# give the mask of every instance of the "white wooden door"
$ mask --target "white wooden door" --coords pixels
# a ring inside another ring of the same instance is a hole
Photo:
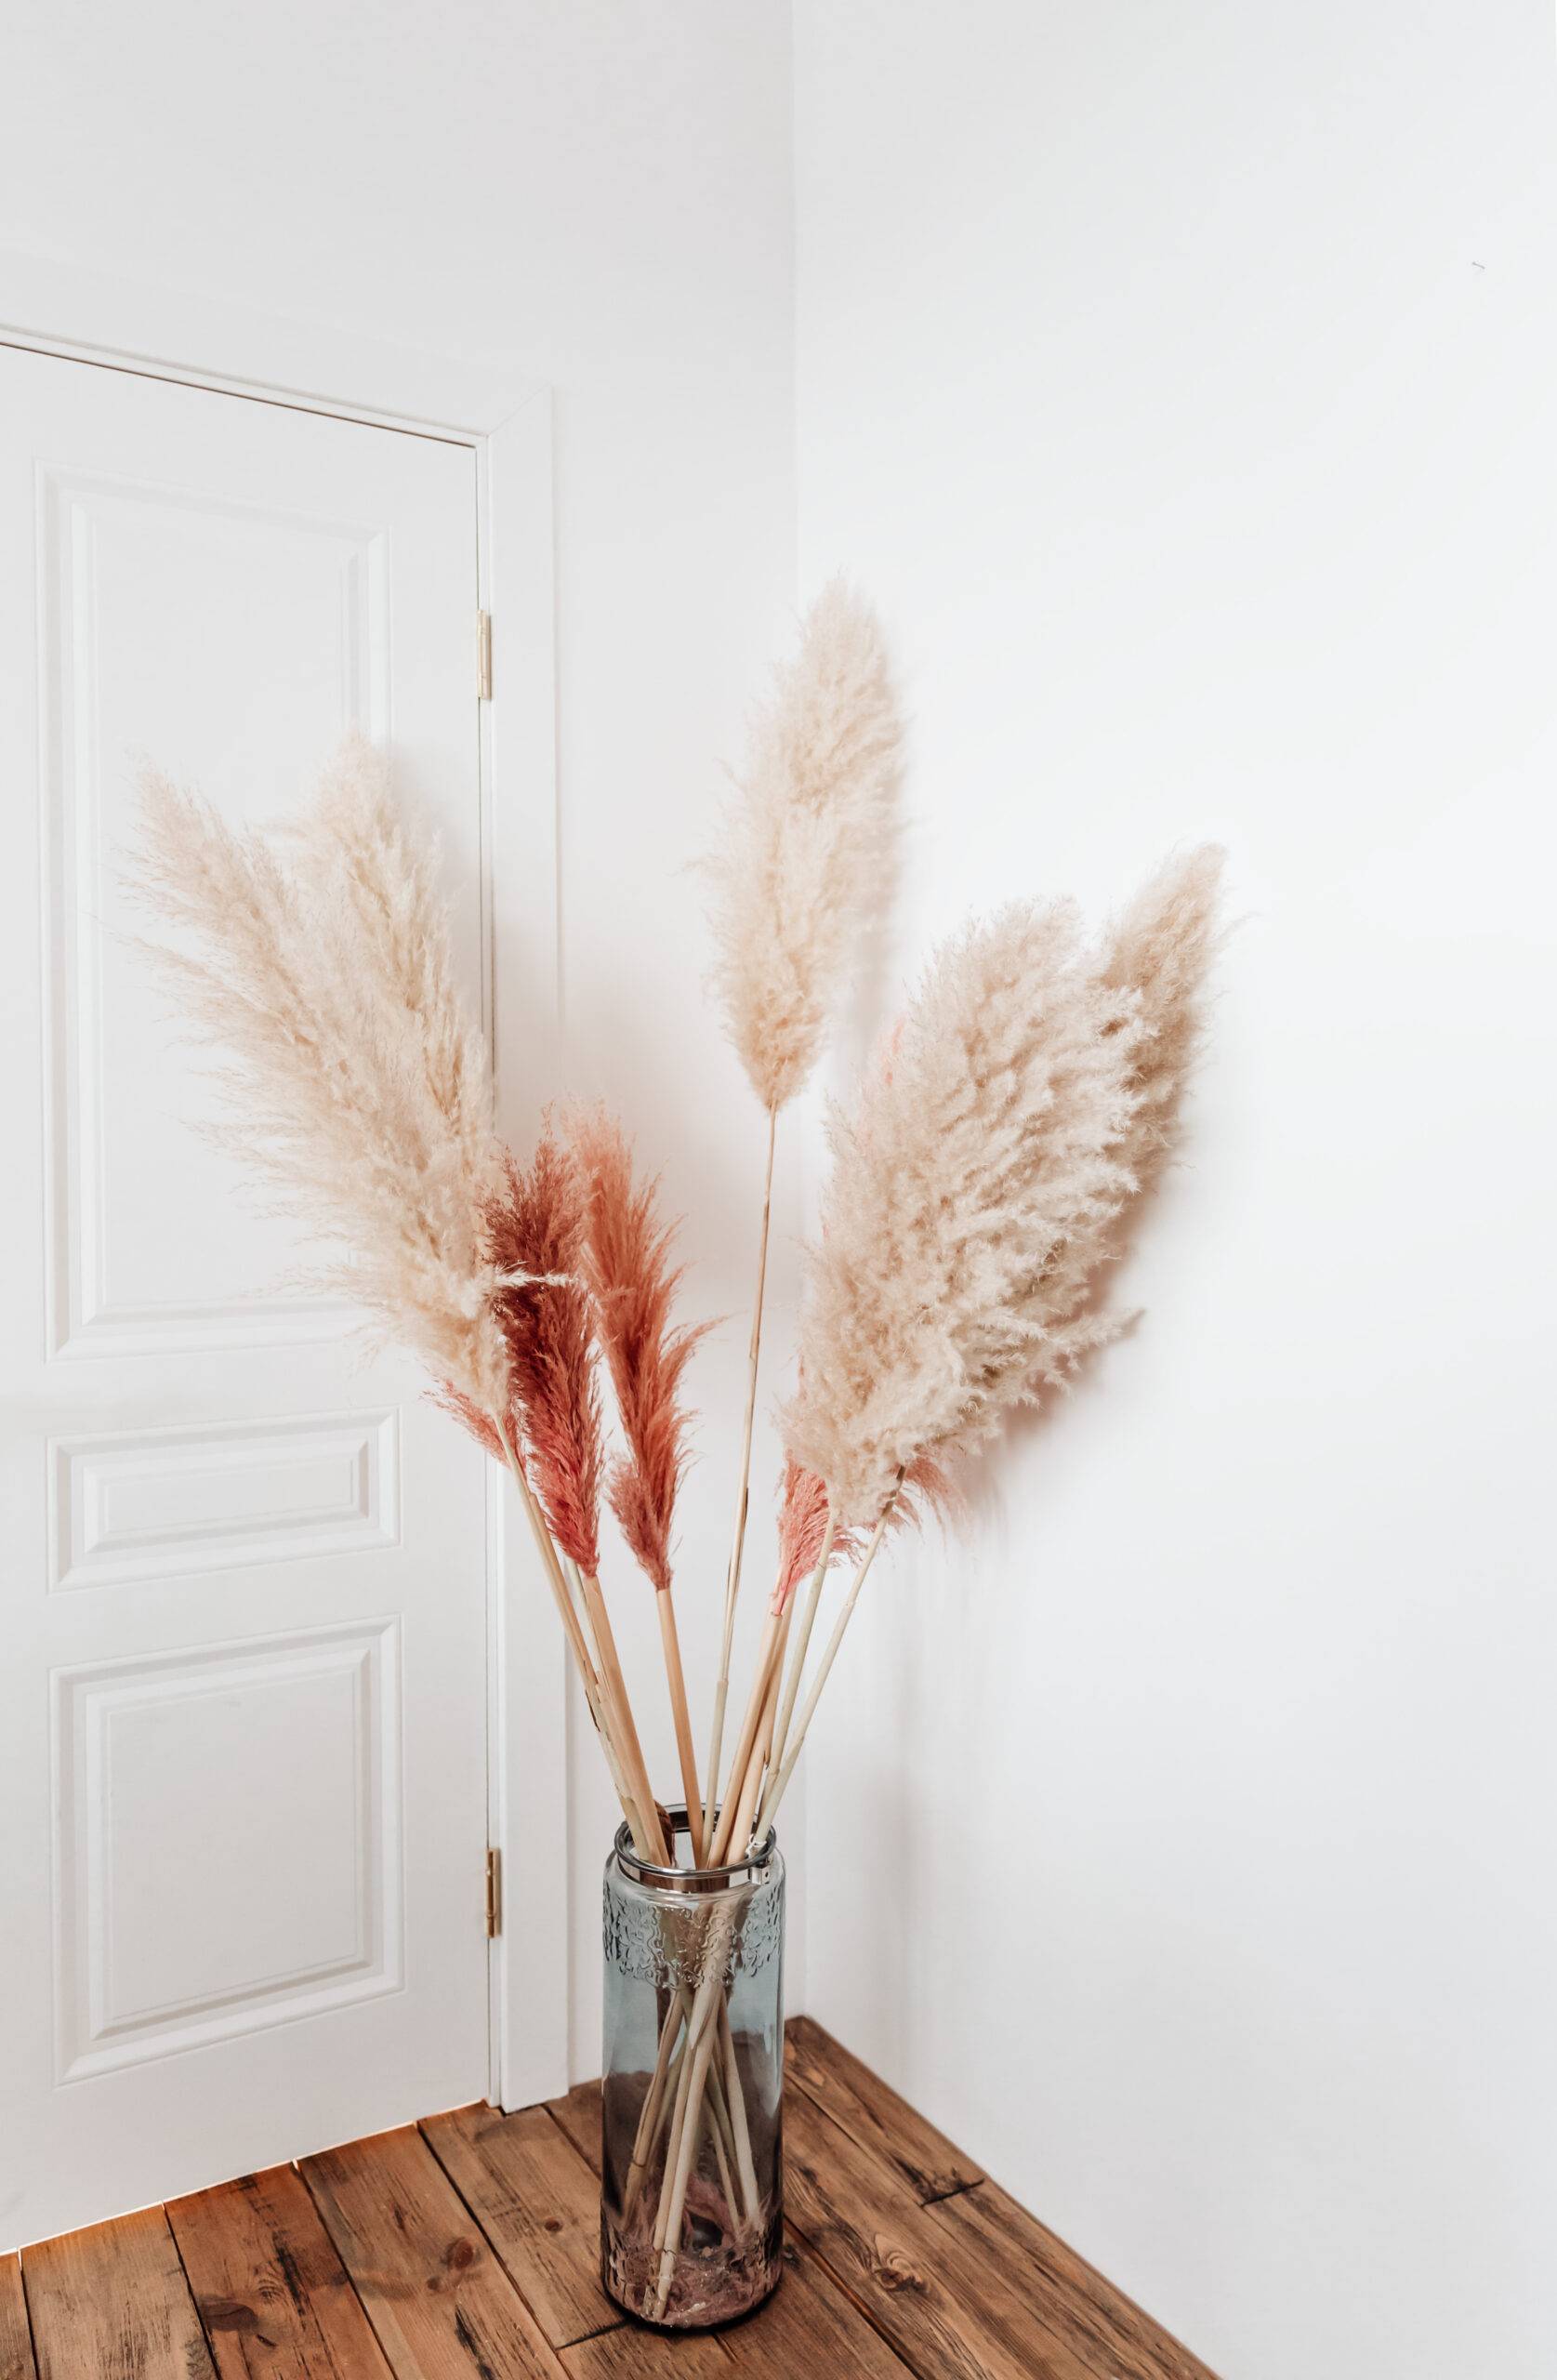
[[[0,348],[0,2249],[481,2096],[486,2088],[484,1477],[482,1455],[424,1402],[413,1367],[391,1358],[363,1368],[346,1308],[276,1289],[298,1249],[188,1126],[210,1096],[128,934],[144,930],[115,879],[140,753],[236,813],[283,814],[349,724],[391,748],[402,784],[440,827],[473,997],[480,972],[475,459],[470,448],[64,360]]]

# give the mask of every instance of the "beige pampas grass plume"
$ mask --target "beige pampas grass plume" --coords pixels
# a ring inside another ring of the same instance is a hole
[[[826,585],[803,621],[798,653],[776,670],[771,697],[753,714],[746,764],[718,846],[705,864],[718,957],[715,978],[730,1035],[767,1117],[767,1145],[741,1457],[709,1754],[707,1824],[718,1796],[722,1735],[746,1522],[778,1113],[799,1091],[813,1066],[851,957],[868,937],[883,902],[890,877],[904,734],[878,625],[868,605],[838,578]]]
[[[1180,1133],[1182,1096],[1199,1052],[1204,1032],[1204,996],[1207,974],[1221,941],[1221,901],[1225,854],[1219,845],[1206,844],[1174,855],[1153,876],[1112,927],[1105,940],[1101,979],[1115,989],[1133,989],[1139,997],[1141,1036],[1137,1051],[1138,1103],[1123,1153],[1141,1194],[1153,1187],[1171,1158]]]
[[[801,1386],[785,1416],[789,1455],[822,1474],[838,1512],[856,1524],[874,1520],[917,1461],[993,1435],[1010,1408],[1064,1376],[1122,1325],[1093,1302],[1099,1269],[1121,1252],[1123,1222],[1168,1161],[1179,1132],[1181,1100],[1202,1038],[1205,976],[1220,939],[1221,851],[1207,845],[1165,865],[1115,925],[1100,957],[1084,949],[1073,908],[1017,906],[966,932],[939,954],[893,1044],[889,1064],[851,1118],[832,1117],[835,1169],[823,1206],[823,1244],[813,1251],[800,1334]]]
[[[491,1168],[490,1079],[484,1045],[455,988],[435,849],[409,836],[394,812],[382,756],[353,740],[325,771],[313,809],[273,833],[231,827],[207,802],[149,769],[140,781],[140,838],[125,871],[131,892],[176,933],[177,944],[147,945],[176,993],[193,1038],[224,1050],[222,1119],[212,1134],[275,1193],[275,1204],[343,1252],[312,1277],[365,1311],[377,1336],[402,1343],[470,1405],[494,1415],[506,1410],[503,1351],[489,1306],[494,1276],[480,1246],[479,1205]]]
[[[1138,1107],[1139,998],[1089,967],[1074,906],[1015,905],[957,936],[936,955],[895,1038],[889,1064],[866,1088],[852,1117],[832,1113],[833,1171],[823,1200],[821,1241],[811,1250],[799,1340],[800,1386],[783,1417],[789,1455],[822,1476],[839,1519],[869,1527],[922,1456],[987,1435],[1007,1408],[1075,1360],[1074,1300],[1054,1294],[1053,1267],[1063,1250],[1113,1223],[1134,1183],[1119,1154]]]
[[[797,1094],[815,1062],[851,956],[880,909],[889,877],[904,735],[878,624],[871,608],[838,578],[825,586],[803,621],[798,653],[775,670],[772,693],[752,716],[746,758],[719,844],[704,865],[712,888],[709,912],[718,951],[715,980],[731,1037],[762,1106],[775,1112]]]

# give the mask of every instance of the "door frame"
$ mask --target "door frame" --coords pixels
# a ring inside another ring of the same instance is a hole
[[[482,985],[499,1130],[522,1144],[561,1082],[552,398],[548,385],[467,363],[12,254],[0,258],[0,344],[469,447],[476,460],[478,606],[491,617],[492,697],[480,704]],[[486,1466],[488,1846],[499,1856],[501,1924],[489,1948],[489,2097],[512,2109],[568,2088],[570,1984],[566,1651],[507,1474]]]

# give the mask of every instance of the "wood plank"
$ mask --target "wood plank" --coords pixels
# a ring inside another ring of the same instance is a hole
[[[1203,2364],[993,2182],[942,2202],[930,2209],[932,2219],[963,2241],[970,2252],[1011,2276],[1020,2287],[1033,2291],[1047,2318],[1083,2360],[1119,2380],[1216,2380]]]
[[[796,2374],[811,2373],[824,2380],[834,2374],[849,2374],[849,2380],[905,2380],[909,2368],[842,2292],[810,2248],[792,2237],[784,2248],[785,2272],[775,2293],[757,2313],[719,2334],[733,2372],[744,2380],[796,2380]]]
[[[565,2096],[547,2103],[547,2111],[567,2136],[599,2179],[601,2171],[602,2154],[601,2082],[597,2080],[575,2085]]]
[[[398,2380],[558,2380],[561,2367],[539,2328],[418,2131],[408,2127],[305,2160],[300,2169]]]
[[[787,2380],[809,2367],[828,2380],[833,2372],[859,2373],[862,2380],[901,2380],[905,2366],[792,2228],[785,2251],[786,2276],[772,2298],[751,2318],[717,2334],[732,2368],[749,2375],[775,2373]],[[548,2103],[548,2112],[598,2174],[600,2161],[600,2083],[597,2081],[575,2085],[563,2098]],[[604,2349],[586,2360],[575,2350],[563,2357],[570,2373],[587,2371],[588,2380],[614,2380],[614,2374],[660,2370],[660,2362],[633,2364],[630,2351],[636,2344],[641,2353],[657,2345],[652,2334],[631,2324],[621,2348],[625,2362]],[[682,2339],[681,2352],[690,2351],[691,2339]]]
[[[156,2206],[116,2221],[62,2236],[25,2251],[25,2281],[39,2380],[215,2380],[213,2366],[165,2213]]]
[[[30,2328],[19,2257],[13,2253],[0,2258],[0,2380],[35,2380],[35,2367],[32,2350]]]
[[[662,2334],[622,2317],[617,2326],[564,2351],[561,2360],[571,2380],[731,2380],[731,2364],[717,2333],[698,2333],[695,2329]],[[590,2170],[590,2202],[595,2210],[595,2233],[600,2226],[600,2084],[575,2082],[566,2099],[546,2100],[546,2113]]]
[[[389,2380],[389,2368],[306,2186],[295,2168],[283,2166],[169,2203],[166,2212],[220,2380]]]
[[[431,2119],[420,2126],[425,2138],[495,2249],[553,2348],[575,2344],[626,2319],[600,2285],[600,2204],[599,2178],[541,2105],[505,2116],[483,2103]]]
[[[785,2202],[791,2222],[843,2289],[921,2380],[1096,2380],[1097,2368],[1082,2358],[1041,2319],[1024,2273],[1018,2283],[911,2198],[898,2176],[845,2134],[802,2090],[785,2100]]]
[[[569,2380],[732,2380],[732,2367],[719,2334],[662,2334],[633,2322],[625,2324],[564,2351],[561,2360]]]
[[[923,2204],[984,2179],[982,2170],[875,2073],[808,2016],[798,2016],[786,2026],[785,2082],[803,2088],[858,2146],[880,2158],[899,2175],[915,2199]]]

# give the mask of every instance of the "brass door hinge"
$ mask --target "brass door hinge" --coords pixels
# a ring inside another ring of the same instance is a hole
[[[489,1847],[486,1856],[485,1883],[485,1927],[487,1937],[492,1938],[500,1935],[502,1924],[501,1851],[495,1847]]]
[[[477,673],[479,699],[491,700],[493,688],[492,655],[492,623],[490,614],[483,610],[477,614]]]

